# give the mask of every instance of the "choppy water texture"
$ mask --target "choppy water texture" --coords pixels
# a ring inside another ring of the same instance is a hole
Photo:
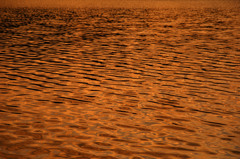
[[[239,97],[240,75],[240,33],[239,8],[226,9],[222,8],[183,9],[144,9],[98,8],[72,9],[0,8],[0,15],[1,21],[0,32],[0,159],[47,159],[54,158],[83,159],[94,158],[118,159],[191,158],[215,158],[219,159],[240,158],[239,125],[240,103]]]

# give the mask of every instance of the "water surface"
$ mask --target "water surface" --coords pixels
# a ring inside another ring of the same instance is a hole
[[[159,9],[101,8],[62,9],[58,8],[0,8],[0,153],[0,158],[26,159],[31,158],[38,159],[61,158],[75,159],[98,158],[120,159],[191,158],[205,158],[232,159],[240,157],[239,144],[239,117],[240,53],[240,25],[239,8],[165,8]]]

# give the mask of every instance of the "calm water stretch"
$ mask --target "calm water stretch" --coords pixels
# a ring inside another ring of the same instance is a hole
[[[78,9],[48,8],[0,8],[0,155],[0,159],[120,159],[213,159],[235,159],[240,158],[240,123],[239,119],[240,111],[240,19],[240,8],[151,8],[143,9],[119,8],[82,8]]]

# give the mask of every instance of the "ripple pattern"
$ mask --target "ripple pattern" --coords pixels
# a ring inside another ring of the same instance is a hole
[[[225,9],[212,8],[198,9],[141,9],[107,8],[65,9],[35,8],[0,8],[0,158],[7,159],[44,159],[57,158],[80,159],[128,159],[181,158],[211,158],[232,159],[240,157],[239,145],[240,83],[240,23],[239,8]]]

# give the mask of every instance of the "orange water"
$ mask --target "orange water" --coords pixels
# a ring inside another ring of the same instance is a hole
[[[240,157],[239,123],[240,105],[239,99],[240,73],[240,24],[239,8],[228,9],[219,8],[191,9],[182,8],[174,9],[87,9],[72,9],[0,8],[0,15],[0,159],[51,159],[55,158],[80,159],[96,158],[123,159],[185,158],[202,159],[214,158],[219,159],[232,159]]]

